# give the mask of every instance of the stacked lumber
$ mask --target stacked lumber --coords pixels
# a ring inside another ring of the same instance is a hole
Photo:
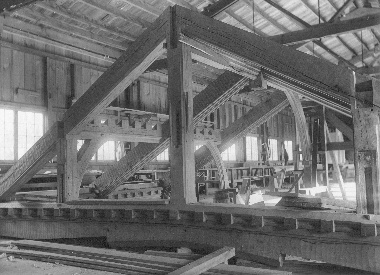
[[[230,266],[223,263],[235,255],[235,248],[225,247],[205,256],[195,254],[189,255],[182,255],[177,257],[173,257],[175,253],[155,252],[149,251],[144,254],[135,253],[106,249],[60,244],[28,240],[20,240],[18,241],[12,241],[12,246],[7,247],[0,247],[0,253],[5,253],[9,256],[33,260],[56,263],[104,271],[126,274],[194,274],[206,274],[210,275],[225,274],[238,274],[242,275],[249,274],[263,274],[267,275],[272,274],[292,274],[287,272],[257,268],[253,268],[238,266]]]

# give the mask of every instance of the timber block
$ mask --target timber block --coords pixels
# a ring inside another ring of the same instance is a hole
[[[206,222],[206,216],[205,212],[194,212],[194,221],[197,223],[202,223]]]
[[[82,219],[86,218],[88,213],[87,214],[87,209],[70,209],[70,219]]]
[[[321,233],[332,233],[336,231],[335,221],[333,220],[321,220],[320,229]]]
[[[0,217],[2,218],[7,216],[8,214],[8,208],[0,208]]]
[[[21,217],[22,213],[22,209],[20,208],[9,208],[8,211],[8,216],[14,217],[16,218]]]
[[[177,210],[169,210],[169,219],[172,220],[180,220],[181,216],[180,218],[180,212]]]
[[[37,211],[37,217],[41,218],[42,219],[46,219],[53,218],[54,216],[54,210],[56,209],[48,208],[38,208]]]
[[[35,208],[23,208],[22,211],[22,216],[25,217],[30,218],[37,217],[37,209]]]
[[[57,209],[54,209],[54,217],[59,218],[69,218],[70,216],[70,209],[68,208],[61,208]]]
[[[156,214],[156,218],[157,220],[161,220],[164,221],[169,220],[169,210],[155,210]]]
[[[123,213],[123,218],[127,220],[132,220],[136,218],[136,211],[134,210],[124,210]]]
[[[225,225],[230,225],[234,224],[234,218],[232,214],[221,214],[220,219],[222,224]]]
[[[299,227],[299,221],[297,219],[289,218],[285,218],[284,221],[284,227],[291,230],[292,229],[298,229]]]
[[[361,224],[361,236],[366,237],[373,236],[377,236],[377,229],[376,224]]]
[[[264,216],[253,216],[252,219],[252,226],[257,227],[264,227],[265,225],[265,223]]]

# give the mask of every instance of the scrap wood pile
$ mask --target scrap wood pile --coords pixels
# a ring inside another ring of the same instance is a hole
[[[62,264],[72,266],[124,274],[167,274],[171,275],[182,274],[207,274],[211,275],[222,274],[238,274],[242,275],[249,274],[292,274],[287,272],[258,268],[254,268],[224,264],[227,260],[235,255],[235,248],[225,247],[205,256],[194,254],[184,254],[153,251],[148,251],[144,254],[135,253],[106,249],[68,245],[28,240],[21,240],[19,241],[14,241],[7,247],[0,247],[0,252],[12,257]]]

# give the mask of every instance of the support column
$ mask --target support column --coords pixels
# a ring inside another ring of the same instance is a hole
[[[189,46],[179,42],[179,30],[176,23],[176,10],[174,7],[171,11],[170,26],[167,39],[168,51],[167,50],[168,62],[168,95],[170,110],[170,131],[171,135],[170,146],[170,163],[172,188],[171,201],[172,204],[196,203],[195,182],[194,138],[193,111],[192,71],[191,49]]]
[[[357,193],[357,214],[380,214],[380,169],[379,165],[380,147],[380,129],[379,108],[380,100],[379,96],[380,92],[380,81],[373,79],[356,84],[355,102],[352,107],[354,127],[355,168],[355,177]]]
[[[77,171],[77,140],[69,136],[64,136],[64,127],[62,122],[59,122],[58,127],[57,157],[57,202],[62,203],[79,198],[79,191],[80,187],[77,183],[76,179]]]

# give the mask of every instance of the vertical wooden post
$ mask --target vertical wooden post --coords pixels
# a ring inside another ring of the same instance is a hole
[[[317,185],[317,167],[318,151],[318,147],[319,127],[319,118],[317,117],[313,117],[312,120],[312,150],[311,169],[311,187],[316,187]]]
[[[196,202],[195,183],[194,135],[193,114],[192,68],[191,51],[189,46],[179,42],[179,31],[176,20],[176,9],[174,6],[171,10],[169,29],[167,38],[168,74],[168,94],[170,110],[170,130],[171,134],[170,149],[170,159],[172,188],[171,201],[172,204],[183,204]]]
[[[63,122],[59,122],[58,129],[57,156],[57,202],[62,203],[79,198],[79,189],[80,187],[77,182],[77,142],[76,138],[72,138],[71,136],[64,136]]]
[[[356,84],[355,101],[352,108],[354,127],[355,168],[355,177],[357,189],[357,214],[380,214],[380,168],[378,163],[380,155],[380,129],[379,108],[380,100],[379,96],[380,92],[380,80],[372,79]]]
[[[327,139],[327,131],[328,131],[326,119],[325,114],[325,107],[323,106],[321,121],[321,125],[320,132],[322,148],[320,149],[325,152],[324,153],[322,157],[323,168],[324,172],[323,181],[324,181],[324,185],[327,186],[327,191],[329,195],[329,197],[333,198],[333,196],[331,192],[331,187],[329,182],[328,171],[327,152],[327,145],[326,147]]]

